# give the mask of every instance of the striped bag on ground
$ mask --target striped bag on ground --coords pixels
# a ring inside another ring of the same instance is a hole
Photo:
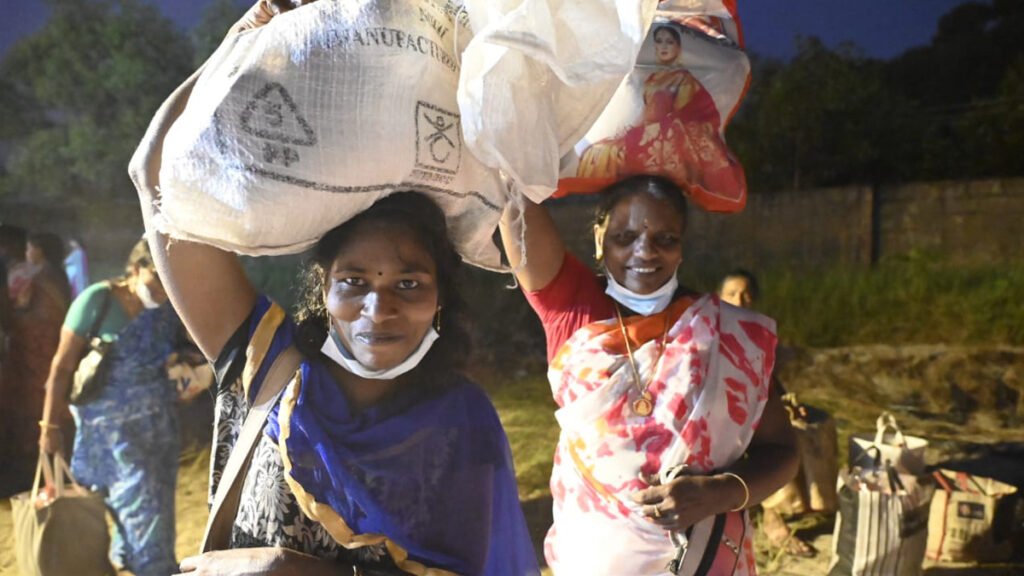
[[[926,477],[922,480],[912,475],[900,474],[888,467],[881,470],[866,470],[855,468],[853,472],[841,474],[839,484],[839,509],[834,530],[832,555],[828,576],[916,576],[921,574],[927,537],[929,509],[934,489]]]

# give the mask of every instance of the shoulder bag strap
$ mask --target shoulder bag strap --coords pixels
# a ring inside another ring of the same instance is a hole
[[[108,283],[106,283],[106,288],[100,310],[97,316],[96,316],[86,337],[86,342],[88,346],[91,346],[93,338],[97,336],[100,327],[109,309],[112,296],[112,286]]]
[[[302,354],[293,346],[288,346],[274,361],[246,418],[223,471],[215,495],[200,552],[225,549],[229,546],[231,530],[237,513],[242,484],[257,442],[262,434],[271,410],[302,363]]]

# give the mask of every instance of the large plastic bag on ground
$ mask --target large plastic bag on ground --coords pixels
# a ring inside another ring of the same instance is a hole
[[[713,212],[736,212],[743,209],[746,199],[746,179],[741,165],[726,144],[724,133],[727,123],[740,104],[750,78],[750,63],[744,52],[735,0],[666,0],[661,2],[632,73],[625,79],[596,123],[563,161],[559,195],[592,192],[631,175],[644,174],[664,176],[676,182],[698,206]]]
[[[483,166],[465,147],[456,99],[460,51],[473,37],[460,2],[440,0],[322,0],[277,16],[267,25],[229,38],[207,62],[185,109],[164,139],[160,174],[161,200],[155,219],[156,228],[173,237],[195,240],[253,256],[302,251],[331,229],[393,191],[412,190],[429,194],[444,209],[455,245],[468,262],[495,269],[501,263],[492,237],[507,196],[497,171]]]
[[[555,192],[559,176],[559,161],[588,130],[601,113],[624,77],[630,72],[654,14],[658,0],[464,0],[475,34],[462,56],[462,69],[458,97],[466,143],[481,161],[506,173],[519,191],[538,203]]]

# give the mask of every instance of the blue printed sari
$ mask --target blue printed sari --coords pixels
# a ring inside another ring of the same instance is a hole
[[[283,546],[367,568],[402,574],[515,576],[539,573],[520,505],[508,442],[495,410],[485,394],[465,378],[452,374],[432,386],[409,386],[377,406],[354,412],[321,359],[305,360],[273,411],[243,485],[242,504],[232,537],[232,546]],[[219,393],[218,437],[227,445],[233,444],[240,419],[225,408],[243,398],[253,399],[275,357],[293,342],[295,327],[280,308],[261,297],[252,314],[243,373],[251,374],[251,384],[228,392],[223,381]],[[216,447],[212,484],[216,484],[228,450]]]

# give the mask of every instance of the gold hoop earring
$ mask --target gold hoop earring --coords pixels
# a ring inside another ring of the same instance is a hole
[[[434,329],[439,335],[441,331],[441,312],[442,308],[439,306],[436,311],[434,325]]]

